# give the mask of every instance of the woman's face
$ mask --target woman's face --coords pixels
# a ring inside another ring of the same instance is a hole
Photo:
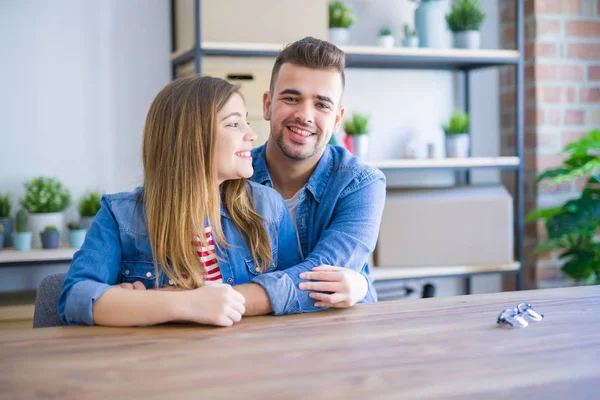
[[[234,93],[221,110],[217,113],[215,155],[219,184],[224,181],[242,178],[250,178],[253,173],[251,151],[257,136],[250,128],[247,119],[247,113],[245,104],[240,94]]]

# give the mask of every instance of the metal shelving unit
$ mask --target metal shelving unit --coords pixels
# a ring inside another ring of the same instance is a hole
[[[516,69],[516,124],[515,128],[516,140],[516,153],[514,157],[471,158],[466,160],[387,160],[371,163],[384,171],[389,170],[444,170],[465,171],[465,182],[470,184],[470,170],[482,168],[492,168],[504,170],[513,170],[516,174],[514,193],[514,243],[515,261],[510,268],[503,267],[496,270],[467,269],[458,274],[454,274],[445,269],[441,275],[433,273],[426,277],[465,276],[467,293],[470,293],[470,276],[484,273],[516,273],[516,286],[519,291],[522,287],[522,275],[524,215],[523,179],[524,175],[523,157],[524,151],[524,0],[516,0],[516,50],[476,50],[454,49],[404,48],[385,49],[365,46],[343,46],[347,59],[347,68],[447,70],[464,74],[464,111],[470,113],[470,103],[469,92],[471,71],[483,68],[510,66]],[[254,57],[275,57],[281,48],[279,45],[263,44],[202,42],[200,34],[200,0],[194,0],[195,12],[195,43],[194,48],[171,54],[172,77],[175,79],[178,67],[194,59],[196,74],[202,72],[202,56]],[[398,270],[393,274],[395,279],[411,279],[416,277],[411,269],[411,275],[404,278]],[[175,24],[173,20],[173,50],[175,50]],[[174,2],[172,1],[172,14],[174,19]],[[390,274],[380,272],[382,277]]]

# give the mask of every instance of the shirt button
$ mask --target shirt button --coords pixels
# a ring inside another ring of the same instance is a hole
[[[130,271],[129,270],[125,270],[124,273],[124,274],[128,276],[130,273]]]
[[[228,284],[230,284],[234,281],[233,280],[232,278],[228,278],[227,281]]]
[[[260,272],[260,268],[258,267],[256,267],[255,270],[256,272]]]
[[[147,278],[151,278],[152,277],[152,273],[151,272],[147,272],[146,275]]]
[[[168,283],[170,285],[174,285],[174,284],[173,280],[169,280]]]

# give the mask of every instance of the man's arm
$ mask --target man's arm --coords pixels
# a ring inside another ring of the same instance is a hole
[[[289,268],[272,272],[255,277],[252,281],[262,287],[270,300],[271,307],[275,315],[317,311],[323,308],[315,307],[315,299],[310,297],[310,291],[299,289],[299,284],[306,281],[300,278],[301,273],[308,272],[321,265],[341,266],[359,272],[367,261],[370,253],[374,250],[378,235],[385,199],[385,178],[378,173],[373,181],[341,197],[337,204],[332,223],[323,233],[315,248],[306,258],[303,262]],[[246,297],[247,308],[264,301],[264,294],[257,289]]]

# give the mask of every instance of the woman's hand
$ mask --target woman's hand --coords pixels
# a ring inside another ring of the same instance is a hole
[[[319,307],[346,308],[351,307],[366,296],[368,289],[368,283],[365,277],[359,273],[347,268],[326,265],[322,265],[312,269],[312,271],[300,274],[300,279],[310,280],[315,282],[304,282],[300,283],[299,288],[303,290],[309,290],[313,291],[308,295],[313,299],[317,300],[314,306]]]
[[[242,316],[245,312],[245,299],[243,295],[227,284],[210,284],[191,290],[183,290],[178,293],[180,299],[177,309],[178,320],[182,320],[204,324],[220,326],[231,326],[242,319]]]

